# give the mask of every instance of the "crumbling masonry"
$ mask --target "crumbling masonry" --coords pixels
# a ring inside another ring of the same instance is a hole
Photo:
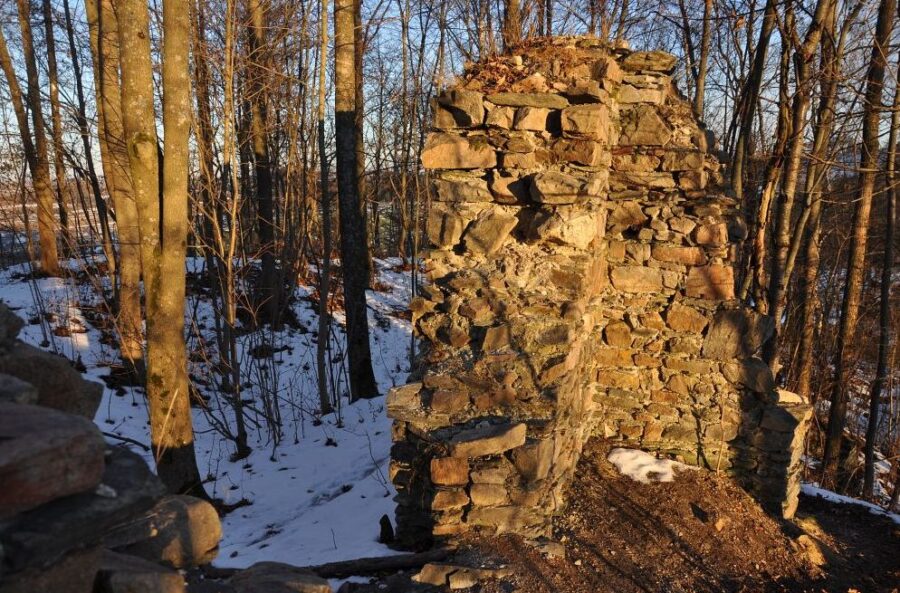
[[[811,409],[795,396],[776,389],[770,370],[755,354],[772,333],[772,320],[747,310],[735,300],[733,267],[745,229],[736,201],[726,194],[708,136],[669,78],[676,59],[666,53],[612,50],[587,37],[545,41],[470,68],[464,80],[434,99],[434,127],[421,154],[424,167],[433,172],[435,194],[426,225],[432,248],[425,256],[428,284],[410,306],[422,349],[412,383],[390,391],[387,406],[394,423],[392,477],[398,491],[398,536],[412,546],[475,528],[537,536],[548,532],[551,517],[564,506],[566,490],[586,439],[597,436],[731,474],[772,512],[791,516],[797,503],[799,457]]]

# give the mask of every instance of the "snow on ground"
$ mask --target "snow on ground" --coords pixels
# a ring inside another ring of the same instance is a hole
[[[385,290],[368,293],[373,364],[382,396],[350,403],[343,397],[338,412],[319,419],[315,369],[317,314],[307,299],[312,289],[300,286],[294,310],[301,327],[275,332],[253,332],[240,337],[239,351],[245,385],[244,399],[254,399],[246,414],[252,455],[235,463],[229,460],[235,446],[213,428],[224,421],[233,426],[233,413],[202,380],[212,376],[208,363],[191,362],[190,372],[210,400],[208,409],[193,408],[197,456],[201,474],[208,476],[207,492],[229,504],[250,501],[223,517],[223,538],[216,566],[242,568],[263,560],[305,565],[395,553],[377,542],[381,515],[393,517],[395,492],[389,478],[390,422],[385,415],[383,394],[392,386],[406,381],[411,324],[400,315],[409,300],[409,275],[391,270],[394,261],[379,261],[379,279]],[[116,349],[101,342],[102,333],[87,321],[77,304],[94,302],[96,293],[91,286],[60,278],[26,280],[27,264],[0,271],[0,299],[28,321],[19,338],[85,364],[86,378],[99,381],[119,359]],[[149,444],[148,416],[144,396],[139,389],[106,389],[95,421],[111,443],[121,444],[119,437]],[[214,343],[214,311],[207,300],[195,296],[188,299],[185,319],[193,330],[187,344],[192,355],[201,354]],[[334,324],[332,336],[332,357],[344,364],[343,329]],[[264,341],[276,351],[272,358],[256,359],[248,353]],[[346,393],[346,371],[333,373],[337,392]],[[40,308],[55,315],[50,322],[41,320]],[[150,450],[131,446],[151,463]],[[265,418],[280,416],[280,430]],[[192,260],[187,267],[197,269],[198,261]]]
[[[814,483],[804,483],[801,487],[801,491],[804,495],[812,497],[820,497],[831,502],[842,504],[849,504],[858,505],[868,509],[873,514],[887,517],[900,526],[900,514],[892,513],[886,511],[876,504],[848,496],[842,495],[820,487]]]
[[[679,462],[667,459],[659,459],[647,452],[633,449],[615,448],[610,451],[607,458],[617,469],[620,473],[634,480],[642,483],[659,482],[673,482],[677,471],[692,469]]]

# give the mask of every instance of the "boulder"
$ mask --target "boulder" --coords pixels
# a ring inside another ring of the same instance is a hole
[[[108,550],[104,550],[101,557],[100,566],[95,586],[94,593],[185,593],[187,590],[184,578],[176,571],[136,557],[117,553]]]
[[[551,114],[556,112],[550,109],[539,107],[521,107],[516,110],[514,122],[514,128],[517,130],[542,132],[551,129]]]
[[[222,534],[221,525],[218,514],[210,503],[195,497],[179,495],[171,495],[165,497],[150,511],[141,518],[131,522],[129,527],[118,534],[120,538],[126,538],[132,541],[119,549],[125,553],[176,568],[186,568],[210,563],[216,557]]]
[[[93,490],[100,483],[104,470],[104,457],[105,443],[100,432],[92,422],[83,418],[42,407],[0,402],[0,518],[7,517],[32,509],[50,501],[73,494]]]
[[[331,593],[331,588],[328,581],[308,571],[284,563],[274,562],[259,562],[237,573],[229,579],[228,583],[233,587],[236,593]]]
[[[499,454],[525,444],[526,434],[526,427],[525,423],[493,425],[485,423],[479,426],[461,431],[450,440],[450,454],[454,457],[472,458]]]
[[[7,347],[12,344],[17,337],[21,329],[24,325],[24,321],[18,316],[5,304],[0,301],[0,347]]]
[[[460,241],[464,228],[464,221],[461,216],[454,211],[446,207],[442,207],[440,203],[434,203],[430,208],[426,224],[426,232],[429,239],[434,246],[441,249],[448,249],[453,247]]]
[[[422,165],[426,169],[478,169],[495,167],[497,163],[496,152],[483,137],[468,138],[446,133],[430,133],[421,154]]]
[[[0,402],[23,404],[36,405],[39,397],[37,389],[32,385],[13,376],[0,373]]]
[[[34,386],[38,393],[37,404],[65,412],[80,415],[88,419],[93,419],[102,398],[103,388],[101,384],[85,380],[71,365],[67,359],[18,341],[10,347],[4,355],[0,357],[0,373],[13,376]]]
[[[49,566],[38,566],[19,572],[0,574],[0,593],[92,593],[96,575],[100,566],[101,550],[96,546],[72,551]]]

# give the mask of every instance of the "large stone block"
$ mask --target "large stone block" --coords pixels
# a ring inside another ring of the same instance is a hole
[[[634,293],[653,292],[660,291],[663,287],[662,273],[659,269],[640,266],[620,266],[612,269],[611,274],[611,280],[613,287],[624,292]]]
[[[622,128],[619,138],[619,146],[666,146],[672,137],[672,129],[661,117],[656,109],[648,105],[640,104],[634,108],[622,114]]]
[[[775,328],[774,320],[771,316],[763,315],[748,309],[724,309],[717,312],[712,322],[704,342],[702,352],[705,357],[727,361],[738,359],[748,358],[758,353],[765,342],[773,336]]]
[[[530,187],[530,193],[533,200],[545,204],[560,205],[571,204],[591,198],[598,198],[602,196],[606,180],[604,176],[597,174],[584,178],[553,171],[534,174]]]
[[[525,423],[492,425],[486,423],[474,428],[464,430],[450,440],[450,450],[451,456],[456,457],[472,458],[499,454],[523,445],[526,438],[526,427]]]
[[[457,128],[467,128],[479,126],[484,122],[484,114],[483,95],[477,92],[461,89],[455,89],[447,91],[436,97],[433,104],[435,116],[435,127],[440,129]]]
[[[94,593],[185,593],[187,590],[184,577],[176,571],[136,557],[104,550],[102,555]]]
[[[39,506],[47,502],[73,494],[93,490],[100,482],[104,469],[104,456],[105,444],[100,432],[92,422],[80,417],[41,407],[9,403],[0,403],[0,505],[0,518],[8,517]]]
[[[685,293],[688,297],[712,300],[732,300],[735,295],[734,278],[732,266],[717,264],[708,264],[710,265],[693,267],[689,270],[686,280]]]
[[[611,124],[608,106],[601,104],[585,104],[569,107],[563,110],[561,116],[561,122],[562,130],[565,135],[586,137],[604,144],[609,144]]]
[[[497,162],[496,152],[483,137],[468,138],[446,133],[430,133],[421,154],[422,166],[427,169],[479,169],[496,167]]]
[[[490,208],[481,212],[478,216],[469,226],[465,233],[464,238],[467,249],[471,252],[490,255],[498,251],[503,245],[518,222],[517,217],[499,208]]]
[[[210,563],[218,553],[218,547],[222,534],[221,524],[216,510],[210,503],[194,497],[173,495],[164,498],[140,520],[132,522],[127,532],[121,532],[119,537],[126,537],[135,541],[121,549],[126,553],[176,568],[186,568]]]
[[[561,95],[546,93],[524,93],[502,92],[492,94],[487,96],[488,101],[496,105],[514,107],[532,107],[552,109],[564,109],[569,103],[567,99]]]

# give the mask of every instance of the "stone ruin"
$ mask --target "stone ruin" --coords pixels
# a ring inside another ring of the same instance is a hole
[[[772,513],[790,517],[798,504],[800,454],[812,409],[795,395],[777,389],[770,369],[756,356],[773,331],[772,320],[746,309],[734,297],[734,265],[747,230],[712,152],[714,139],[696,119],[670,77],[677,59],[666,53],[612,49],[589,37],[543,40],[513,53],[470,66],[465,77],[433,99],[434,125],[422,153],[423,167],[433,173],[435,194],[426,223],[431,247],[424,255],[428,284],[411,304],[415,331],[422,344],[412,383],[389,392],[387,412],[394,419],[391,477],[397,489],[398,540],[409,546],[420,546],[467,531],[514,532],[530,538],[548,534],[552,516],[564,508],[567,489],[585,442],[594,436],[730,474]]]

